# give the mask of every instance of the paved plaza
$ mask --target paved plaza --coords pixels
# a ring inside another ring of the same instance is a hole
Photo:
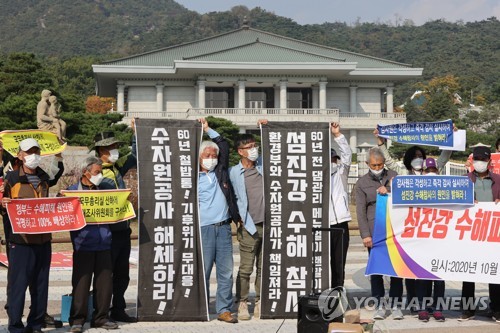
[[[137,332],[146,333],[159,332],[228,333],[232,332],[239,333],[248,332],[269,333],[273,332],[286,333],[297,332],[297,320],[257,320],[241,321],[237,324],[229,324],[216,321],[215,309],[215,300],[213,296],[210,303],[211,318],[210,322],[142,322],[131,324],[120,324],[120,332]],[[444,311],[446,322],[437,322],[432,319],[427,323],[419,322],[418,319],[407,314],[403,320],[393,320],[390,316],[384,320],[376,322],[375,328],[381,332],[417,332],[421,333],[434,332],[500,332],[500,324],[495,323],[485,312],[479,312],[475,319],[467,322],[460,322],[456,319],[461,313],[457,311]],[[370,297],[368,278],[364,274],[367,258],[367,253],[362,244],[359,236],[352,236],[348,255],[346,271],[346,286],[351,305],[354,306],[353,297]],[[57,317],[61,314],[61,296],[71,292],[71,271],[52,271],[50,276],[49,303],[49,313]],[[126,295],[129,315],[135,314],[135,300],[137,289],[137,266],[131,265],[131,283]],[[6,295],[3,291],[0,295],[0,333],[7,333],[7,316],[3,308],[6,301]],[[461,288],[461,282],[446,282],[446,296],[460,296]],[[3,266],[0,270],[0,290],[6,290],[7,269]],[[476,284],[476,296],[487,296],[488,288],[486,284]],[[239,262],[238,245],[234,243],[235,259],[234,277],[236,275]],[[361,318],[370,319],[373,314],[372,310],[361,308]],[[66,332],[69,328],[66,322],[64,327],[60,329],[45,329],[44,332]],[[87,322],[86,331],[93,333],[104,332],[104,329],[90,329]],[[211,285],[211,291],[216,289],[215,274],[212,274]],[[25,314],[28,314],[29,298],[29,293],[27,297]],[[253,296],[255,291],[251,290]],[[253,306],[249,306],[251,311]]]

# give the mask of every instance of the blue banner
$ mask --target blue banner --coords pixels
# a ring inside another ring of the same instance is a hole
[[[404,144],[415,144],[431,146],[438,146],[453,147],[453,124],[451,120],[445,120],[447,121],[435,122],[407,123],[388,125],[377,125],[378,132],[380,137]]]
[[[414,206],[421,205],[425,206],[432,205],[457,205],[474,205],[474,183],[466,176],[433,176],[413,175],[411,176],[397,176],[392,181],[392,187],[393,205],[407,205]]]

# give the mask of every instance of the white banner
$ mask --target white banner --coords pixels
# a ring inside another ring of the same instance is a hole
[[[378,274],[408,278],[429,279],[438,279],[454,281],[467,281],[485,283],[500,283],[500,273],[498,269],[500,261],[500,205],[493,202],[482,202],[468,208],[454,206],[416,207],[392,207],[390,195],[385,197],[380,196],[377,200],[377,212],[374,235],[374,243],[367,269],[367,275]]]

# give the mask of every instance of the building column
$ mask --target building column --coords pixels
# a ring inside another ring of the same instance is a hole
[[[326,110],[326,89],[327,83],[326,79],[322,79],[319,83],[319,108],[324,110],[325,108]]]
[[[392,113],[394,112],[393,101],[393,93],[394,87],[392,86],[387,86],[386,89],[386,103],[387,113]]]
[[[287,80],[285,79],[280,81],[280,104],[279,108],[282,109],[286,109],[287,107]]]
[[[318,109],[319,107],[319,87],[317,86],[312,86],[312,108],[314,109]]]
[[[156,109],[157,112],[163,112],[164,110],[163,102],[164,96],[164,85],[162,84],[157,84],[156,87],[157,90],[156,95],[156,100],[157,104]]]
[[[350,93],[350,113],[357,113],[357,86],[351,86],[349,87]]]
[[[205,99],[206,101],[205,92],[206,82],[204,78],[203,79],[199,79],[197,82],[198,88],[198,108],[203,109],[205,109]]]
[[[244,109],[246,106],[246,82],[245,80],[239,80],[238,83],[238,108],[240,109]]]
[[[357,152],[357,145],[358,147],[357,140],[357,130],[355,129],[351,129],[350,132],[349,144],[351,149],[354,153]]]
[[[124,107],[125,89],[125,85],[123,82],[119,81],[117,85],[117,112],[120,113],[124,113]]]

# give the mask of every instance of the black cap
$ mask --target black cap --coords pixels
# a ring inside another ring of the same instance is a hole
[[[491,157],[491,151],[489,147],[479,146],[477,147],[475,147],[473,151],[473,159],[481,159],[479,160],[490,159]]]
[[[340,157],[337,153],[335,149],[331,148],[331,158],[336,157]]]

